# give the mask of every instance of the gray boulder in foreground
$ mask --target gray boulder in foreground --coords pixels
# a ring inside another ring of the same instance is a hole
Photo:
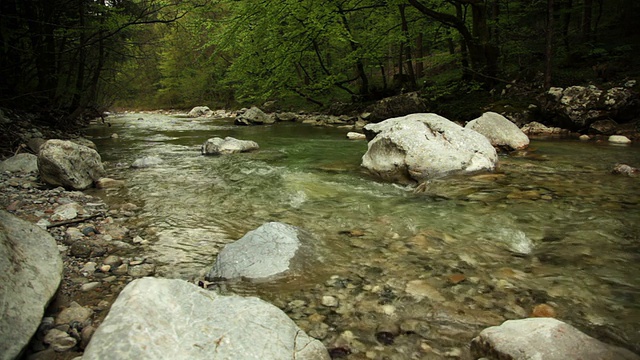
[[[40,148],[38,156],[38,167],[40,176],[42,180],[49,184],[75,190],[83,190],[92,186],[94,182],[105,175],[105,171],[100,156],[97,151],[88,147],[69,141],[53,139],[45,142]]]
[[[38,172],[37,156],[32,154],[26,153],[20,153],[5,160],[0,163],[0,171],[19,172],[27,173],[34,172]]]
[[[201,147],[201,153],[204,155],[220,155],[251,151],[259,149],[259,146],[256,142],[247,140],[240,140],[230,137],[223,138],[215,137],[207,140]]]
[[[208,279],[234,279],[238,278],[263,279],[283,273],[290,270],[291,262],[300,248],[301,243],[298,237],[299,233],[298,228],[287,224],[275,222],[269,222],[254,230],[248,232],[240,239],[227,245],[218,255],[214,266],[207,276]]]
[[[487,137],[493,146],[502,149],[509,151],[515,150],[519,150],[527,148],[530,142],[528,136],[515,124],[500,114],[493,112],[485,112],[482,116],[467,123],[465,127],[475,131]]]
[[[62,276],[63,265],[56,242],[46,231],[33,224],[20,219],[0,209],[0,297],[2,304],[2,314],[0,318],[0,359],[16,359],[40,325],[45,309],[55,293],[60,283]]]
[[[450,175],[494,170],[498,160],[496,151],[487,138],[476,131],[464,128],[439,115],[431,113],[419,113],[396,118],[389,119],[379,123],[366,125],[363,129],[369,140],[368,149],[362,159],[362,166],[371,173],[387,181],[409,184]]]
[[[223,296],[178,279],[143,278],[132,281],[127,285],[111,308],[109,314],[93,336],[83,355],[82,360],[123,359],[173,359],[177,360],[222,359],[329,359],[328,352],[322,343],[310,337],[278,308],[255,297]]]
[[[553,360],[578,359],[619,360],[638,360],[640,357],[625,349],[606,344],[581,332],[572,326],[553,318],[529,318],[518,320],[509,320],[498,326],[490,327],[482,331],[479,336],[473,339],[471,343],[471,351],[475,358],[485,357],[489,359],[530,359]]]

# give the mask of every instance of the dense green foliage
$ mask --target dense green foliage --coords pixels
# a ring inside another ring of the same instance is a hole
[[[454,94],[487,91],[515,81],[537,87],[612,80],[638,74],[639,36],[635,28],[640,14],[640,2],[631,0],[246,0],[34,0],[30,1],[10,0],[1,2],[0,106],[23,106],[76,117],[84,110],[110,107],[185,108],[202,104],[217,107],[258,104],[269,99],[300,106],[300,101],[325,107],[336,101],[365,102],[406,91],[420,90],[428,100],[444,99]]]

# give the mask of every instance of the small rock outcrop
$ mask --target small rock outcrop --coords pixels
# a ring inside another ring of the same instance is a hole
[[[485,112],[482,116],[467,123],[465,127],[486,136],[494,147],[508,151],[527,149],[530,141],[526,134],[521,130],[512,122],[500,114],[493,112]]]
[[[99,153],[91,148],[68,141],[53,139],[45,142],[41,147],[38,156],[38,167],[41,179],[49,184],[76,190],[83,190],[92,186],[94,182],[105,175],[105,171]]]
[[[259,146],[256,142],[248,140],[240,140],[230,137],[223,138],[215,137],[207,140],[201,147],[201,153],[204,155],[223,155],[235,153],[253,151],[259,149]]]
[[[291,225],[275,222],[269,222],[252,231],[247,232],[241,239],[227,245],[218,255],[214,266],[206,277],[211,280],[244,278],[251,279],[263,279],[278,275],[290,270],[294,265],[292,261],[299,251],[302,244],[299,238],[301,230]]]
[[[616,87],[606,90],[601,89],[592,86],[573,86],[565,88],[552,87],[548,91],[542,105],[543,112],[548,118],[557,121],[555,125],[575,131],[588,130],[591,124],[599,120],[610,119],[622,123],[634,118],[640,109],[640,99],[637,93],[630,89],[622,87]]]
[[[294,113],[290,112],[280,112],[275,114],[275,117],[277,121],[284,122],[292,122],[298,120],[298,116]]]
[[[599,120],[592,123],[589,128],[589,133],[595,134],[610,135],[614,135],[617,130],[619,125],[614,121],[610,119],[603,120]]]
[[[46,231],[33,224],[20,219],[0,209],[0,285],[0,299],[2,299],[2,316],[0,316],[0,359],[16,359],[38,328],[47,305],[54,295],[62,278],[63,265],[56,242]]]
[[[413,184],[426,180],[454,174],[460,174],[494,170],[498,160],[496,151],[487,138],[475,131],[464,128],[439,115],[428,113],[421,113],[386,120],[382,122],[365,126],[364,131],[369,140],[368,149],[362,159],[362,166],[375,175],[387,181],[409,184]]]
[[[213,112],[209,107],[205,106],[196,106],[191,110],[189,111],[188,116],[192,118],[200,117],[205,116],[210,116],[214,113]]]
[[[375,123],[391,118],[403,116],[414,113],[422,113],[427,111],[427,106],[425,101],[421,98],[417,92],[408,93],[385,98],[379,101],[369,108],[367,112],[367,121]]]
[[[572,134],[569,130],[557,127],[549,127],[541,123],[533,121],[525,125],[521,128],[522,132],[529,136],[550,136],[554,137],[559,136],[566,136]]]
[[[498,326],[490,327],[482,331],[479,336],[473,339],[471,343],[471,351],[475,358],[485,357],[503,359],[538,359],[551,360],[578,359],[623,360],[640,360],[640,356],[634,354],[628,350],[606,344],[581,332],[572,326],[553,318],[530,318],[518,320],[509,320]]]
[[[271,124],[275,123],[275,118],[267,114],[260,109],[254,106],[249,109],[242,110],[238,113],[234,122],[237,125],[256,125]]]
[[[111,308],[109,314],[93,336],[83,355],[83,360],[104,359],[187,359],[191,360],[208,359],[288,359],[329,360],[328,352],[322,343],[310,337],[278,308],[255,297],[224,296],[203,289],[182,280],[173,279],[143,278],[132,281],[127,285]]]
[[[34,172],[38,172],[37,156],[32,154],[26,153],[21,153],[0,162],[0,171],[19,172],[27,173]]]

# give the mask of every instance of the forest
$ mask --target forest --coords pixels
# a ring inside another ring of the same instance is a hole
[[[335,103],[363,104],[401,93],[416,91],[436,106],[462,99],[474,99],[473,106],[495,100],[492,96],[509,86],[524,89],[509,101],[527,103],[527,97],[549,87],[594,83],[607,85],[640,75],[640,32],[636,31],[640,18],[640,2],[630,0],[214,0],[3,0],[0,4],[0,107],[35,112],[54,126],[73,126],[79,120],[109,109],[183,109],[198,105],[229,109],[276,100],[281,108],[325,110]]]

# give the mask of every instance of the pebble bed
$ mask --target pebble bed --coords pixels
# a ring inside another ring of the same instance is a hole
[[[64,264],[63,277],[57,295],[46,311],[41,325],[23,357],[43,359],[70,358],[80,355],[95,330],[107,314],[110,307],[126,284],[136,278],[155,275],[155,265],[149,260],[135,255],[145,240],[126,227],[128,219],[136,214],[137,206],[130,203],[120,204],[110,207],[99,198],[77,191],[66,191],[63,187],[52,188],[40,182],[36,174],[5,173],[0,173],[0,206],[7,211],[23,219],[34,223],[47,230],[56,241]]]

